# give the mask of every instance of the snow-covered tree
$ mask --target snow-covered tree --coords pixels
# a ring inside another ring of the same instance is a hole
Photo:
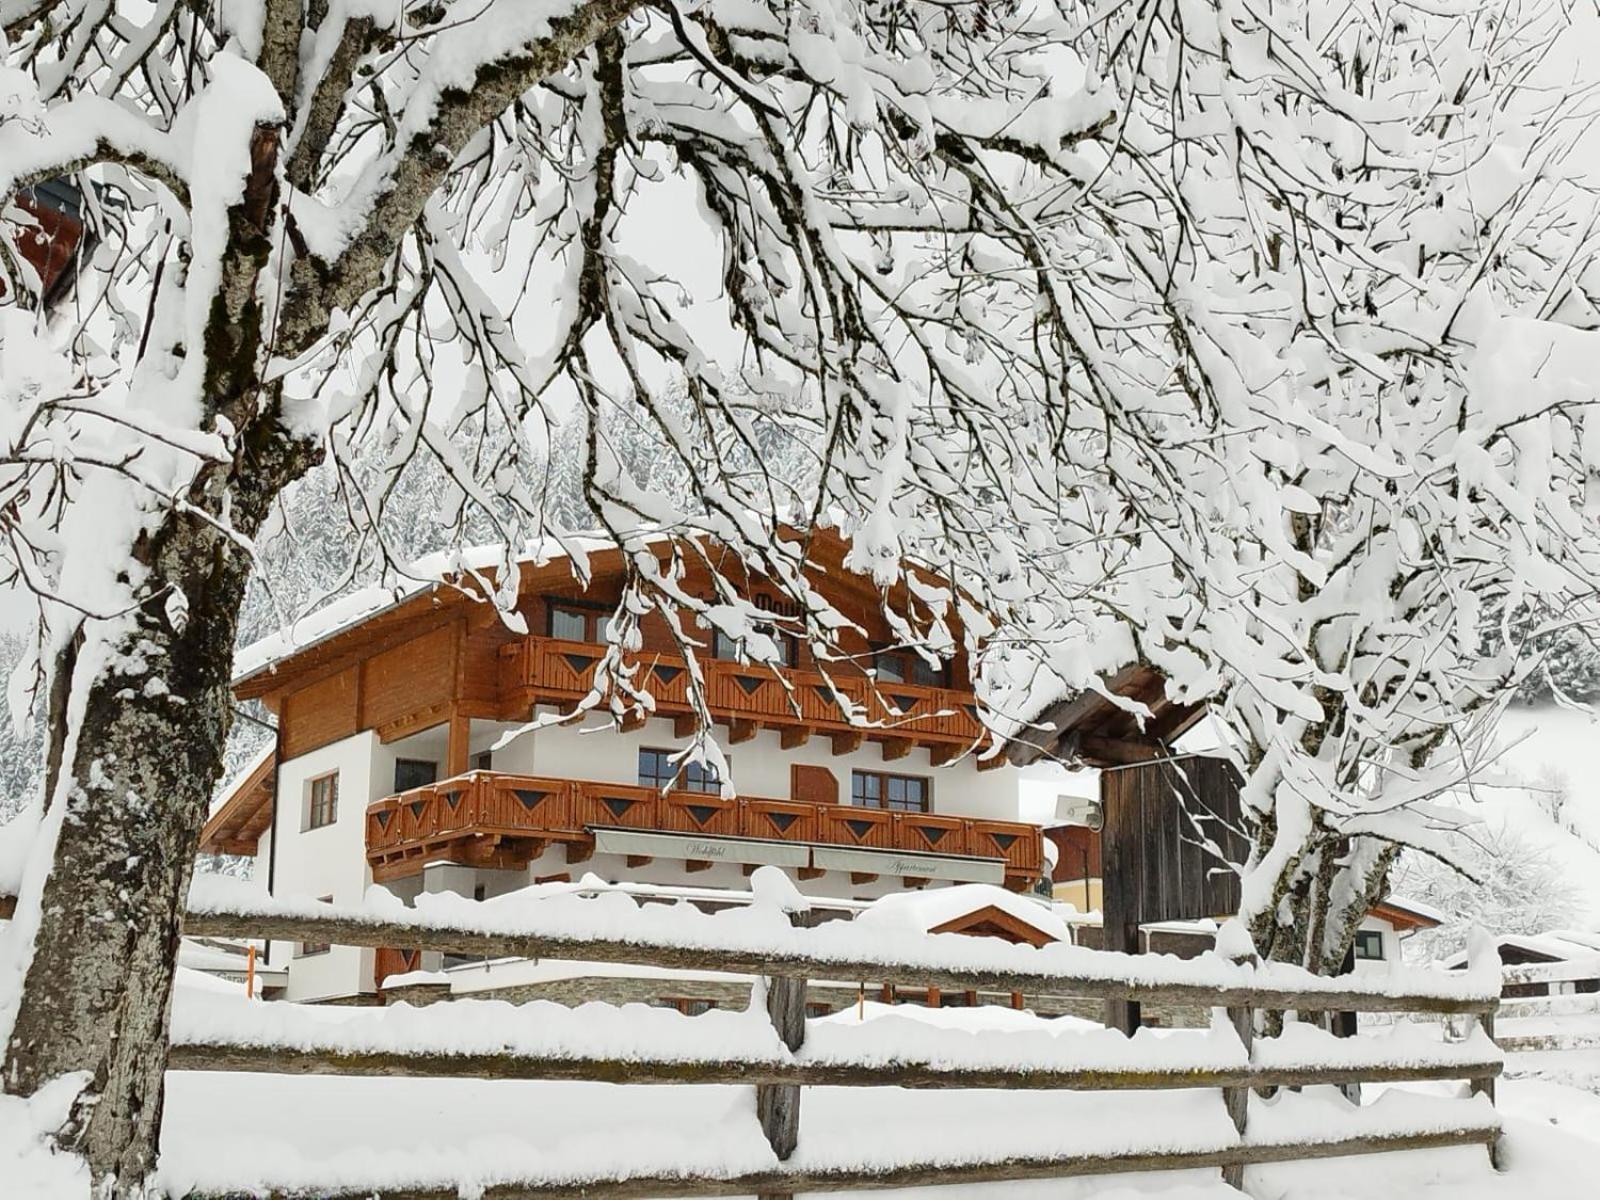
[[[1082,645],[1126,631],[1184,699],[1207,699],[1244,771],[1254,853],[1244,867],[1244,915],[1261,953],[1335,972],[1402,844],[1449,856],[1449,817],[1428,804],[1479,771],[1499,709],[1538,666],[1555,631],[1593,624],[1600,573],[1600,397],[1590,367],[1596,353],[1593,188],[1566,165],[1583,91],[1540,78],[1565,27],[1561,9],[1538,4],[1431,6],[1222,3],[1140,11],[1109,31],[1111,91],[1132,96],[1123,142],[1140,165],[1153,240],[1139,261],[1160,267],[1163,293],[1135,312],[1162,327],[1171,354],[1142,380],[1158,398],[1140,406],[1161,471],[1115,482],[1145,526],[1126,555],[1143,569],[1030,623],[1062,632],[1020,647],[1014,670],[1032,696],[1094,684]]]
[[[1573,882],[1550,853],[1512,825],[1480,826],[1452,836],[1454,867],[1434,856],[1408,853],[1402,856],[1395,873],[1395,889],[1438,909],[1445,919],[1437,928],[1418,931],[1406,940],[1407,955],[1426,962],[1464,949],[1471,929],[1481,928],[1497,934],[1533,935],[1569,926],[1580,907],[1580,896]]]
[[[1247,912],[1263,951],[1323,967],[1400,840],[1423,840],[1408,810],[1461,772],[1483,717],[1518,678],[1518,654],[1481,661],[1475,615],[1499,599],[1576,619],[1598,579],[1585,494],[1600,438],[1585,425],[1587,342],[1556,323],[1588,321],[1590,227],[1574,217],[1558,155],[1570,128],[1562,92],[1522,86],[1563,23],[1557,6],[1151,0],[1121,5],[944,0],[399,0],[247,0],[210,7],[95,0],[0,0],[0,262],[6,285],[0,539],[11,572],[42,598],[38,687],[60,768],[0,975],[26,975],[21,994],[0,994],[6,1088],[26,1093],[69,1071],[88,1080],[61,1136],[103,1179],[134,1187],[152,1161],[178,912],[231,715],[226,679],[252,564],[288,486],[326,459],[355,568],[396,582],[405,571],[383,516],[408,484],[443,480],[433,526],[445,542],[486,537],[507,547],[481,591],[505,605],[520,548],[574,543],[573,509],[628,552],[631,575],[605,670],[615,711],[647,702],[628,654],[644,612],[662,611],[688,650],[715,624],[765,662],[781,653],[729,573],[705,596],[681,582],[710,537],[787,590],[826,667],[842,620],[806,583],[807,532],[831,523],[853,538],[849,565],[909,592],[895,629],[928,655],[951,654],[957,614],[998,728],[1015,728],[1043,699],[1146,657],[1187,697],[1216,696],[1247,768],[1260,848],[1247,876]],[[68,307],[31,321],[18,189],[63,175],[78,181],[96,238]],[[579,505],[570,505],[559,451],[576,444]]]

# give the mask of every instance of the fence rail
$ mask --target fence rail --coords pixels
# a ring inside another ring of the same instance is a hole
[[[1491,1037],[1498,997],[1473,991],[1482,984],[1465,978],[1404,994],[1356,981],[1335,991],[1270,968],[1206,959],[1183,963],[1067,948],[980,946],[977,939],[901,939],[895,955],[877,952],[851,928],[790,928],[810,923],[805,913],[764,927],[707,916],[667,931],[660,914],[634,922],[607,909],[605,937],[556,928],[585,928],[579,909],[500,915],[493,929],[421,915],[403,920],[360,910],[326,911],[265,900],[243,904],[192,903],[184,932],[379,947],[398,945],[484,957],[542,957],[763,976],[768,1017],[785,1048],[764,1059],[666,1054],[626,1058],[563,1044],[559,1053],[530,1049],[461,1048],[414,1041],[346,1048],[337,1038],[284,1037],[279,1044],[177,1037],[168,1057],[172,1069],[327,1075],[395,1076],[754,1086],[760,1126],[778,1161],[786,1161],[798,1143],[803,1086],[1127,1091],[1218,1088],[1237,1135],[1232,1142],[1182,1150],[1117,1148],[938,1165],[800,1165],[737,1175],[703,1173],[529,1181],[490,1187],[482,1195],[493,1200],[565,1197],[791,1196],[795,1193],[1053,1178],[1125,1171],[1219,1167],[1234,1184],[1247,1164],[1447,1146],[1495,1145],[1499,1123],[1483,1105],[1451,1100],[1450,1117],[1404,1128],[1355,1126],[1344,1136],[1290,1140],[1252,1137],[1247,1128],[1250,1094],[1259,1089],[1464,1078],[1491,1101],[1501,1062],[1482,1042],[1394,1059],[1352,1053],[1349,1041],[1332,1058],[1287,1060],[1289,1044],[1253,1037],[1258,1010],[1306,1013],[1365,1011],[1471,1014]],[[809,1059],[802,1053],[806,980],[867,979],[956,990],[1021,991],[1226,1008],[1240,1041],[1238,1063],[1183,1059],[1181,1046],[1159,1066],[1137,1056],[1087,1065],[963,1061],[962,1054],[942,1054],[928,1061]],[[431,1183],[408,1190],[366,1187],[256,1193],[278,1197],[380,1195],[390,1200],[442,1200],[454,1190]],[[460,1001],[460,1028],[473,1028],[473,1001]]]
[[[550,932],[498,932],[419,921],[388,920],[369,916],[302,914],[262,906],[256,909],[190,911],[183,930],[187,935],[327,943],[368,948],[405,947],[467,957],[549,958],[800,979],[869,980],[895,985],[962,991],[1022,992],[1205,1007],[1293,1010],[1301,1012],[1361,1012],[1493,1014],[1499,997],[1456,993],[1395,995],[1376,987],[1302,988],[1279,985],[1229,986],[1203,982],[1150,981],[1030,968],[1026,955],[1007,955],[1018,963],[1013,969],[910,962],[885,956],[804,953],[782,948],[696,945],[642,936],[627,939],[577,936]],[[1129,957],[1108,952],[1082,951],[1108,962]]]
[[[472,1193],[482,1200],[671,1200],[688,1197],[785,1196],[801,1193],[865,1190],[1043,1180],[1146,1171],[1216,1168],[1227,1170],[1252,1165],[1492,1143],[1499,1133],[1493,1126],[1362,1135],[1323,1141],[1263,1141],[1217,1148],[1078,1155],[1011,1156],[1002,1161],[908,1166],[885,1169],[826,1167],[720,1175],[669,1175],[620,1179],[600,1177],[548,1186],[521,1183],[490,1185]],[[352,1185],[342,1188],[245,1190],[202,1194],[190,1200],[366,1200],[379,1195],[385,1200],[460,1200],[460,1190],[454,1185],[391,1189]]]

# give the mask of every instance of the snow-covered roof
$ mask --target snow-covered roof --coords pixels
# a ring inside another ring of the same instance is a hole
[[[1381,899],[1380,904],[1412,915],[1434,924],[1443,924],[1447,919],[1445,914],[1438,909],[1414,899],[1391,894]]]
[[[430,591],[468,572],[489,572],[504,562],[506,550],[502,544],[488,544],[433,553],[416,560],[405,569],[406,581],[390,585],[375,585],[361,588],[331,601],[298,618],[280,630],[236,651],[234,658],[234,681],[241,680],[291,655],[299,653]],[[561,540],[550,538],[526,546],[513,560],[519,564],[542,564],[569,557],[574,552],[589,553],[610,547],[612,543],[593,534],[584,534]]]
[[[1543,956],[1559,961],[1592,958],[1600,944],[1600,935],[1588,935],[1566,931],[1550,931],[1545,933],[1531,935],[1511,934],[1495,935],[1495,945],[1502,948],[1511,947],[1536,955]],[[1468,961],[1468,951],[1463,950],[1443,960],[1445,967],[1454,968],[1465,965]]]
[[[232,775],[214,795],[211,810],[212,814],[218,812],[252,776],[263,769],[275,753],[276,747],[273,742],[268,742],[239,770]]]
[[[925,933],[987,908],[995,908],[1051,938],[1069,944],[1072,940],[1069,925],[1047,905],[995,885],[973,883],[892,894],[872,901],[856,918],[856,922],[876,927],[912,929]]]

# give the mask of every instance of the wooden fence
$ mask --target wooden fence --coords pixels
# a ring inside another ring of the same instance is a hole
[[[1252,1040],[1260,1011],[1466,1014],[1492,1034],[1498,998],[1461,989],[1399,996],[1355,980],[1337,990],[1296,989],[1274,982],[1271,974],[1243,966],[1219,987],[1217,961],[1164,965],[1156,980],[1130,956],[1097,955],[1092,962],[1136,969],[1051,973],[1020,947],[998,947],[974,968],[971,955],[952,954],[943,966],[924,947],[913,963],[869,953],[843,956],[822,930],[794,929],[786,946],[752,949],[748,937],[717,946],[698,932],[693,945],[660,937],[587,937],[548,932],[492,932],[430,920],[395,920],[277,905],[269,899],[256,906],[191,910],[184,930],[191,936],[266,938],[378,948],[400,944],[462,956],[556,958],[764,976],[768,1016],[790,1053],[802,1049],[806,979],[866,979],[954,991],[1029,992],[1225,1008],[1249,1055],[1241,1065],[1221,1068],[1201,1062],[1081,1069],[1052,1065],[1030,1069],[944,1062],[862,1062],[693,1058],[669,1055],[622,1061],[565,1047],[559,1055],[517,1052],[471,1053],[419,1047],[384,1050],[176,1040],[170,1051],[170,1068],[307,1074],[594,1081],[635,1084],[753,1084],[761,1127],[780,1162],[788,1159],[800,1136],[802,1088],[807,1086],[999,1089],[1141,1090],[1218,1088],[1238,1136],[1231,1144],[1191,1150],[1113,1148],[1106,1153],[1017,1157],[955,1165],[904,1165],[886,1169],[814,1165],[726,1176],[711,1171],[670,1177],[606,1176],[556,1182],[535,1179],[485,1190],[487,1200],[553,1197],[785,1196],[800,1192],[1043,1179],[1128,1171],[1217,1167],[1236,1185],[1245,1165],[1479,1143],[1493,1149],[1500,1127],[1476,1105],[1463,1109],[1459,1122],[1314,1140],[1275,1140],[1247,1135],[1248,1094],[1254,1089],[1462,1078],[1493,1100],[1493,1082],[1501,1069],[1498,1052],[1476,1059],[1458,1052],[1400,1062],[1351,1053],[1346,1041],[1335,1061],[1318,1064],[1260,1052],[1270,1043]],[[381,1195],[394,1200],[443,1200],[453,1189],[432,1185],[418,1189],[317,1190],[317,1196]]]

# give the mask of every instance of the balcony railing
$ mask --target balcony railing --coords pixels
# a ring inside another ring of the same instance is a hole
[[[706,704],[714,718],[776,728],[800,728],[823,733],[859,733],[964,747],[974,745],[985,736],[972,693],[949,688],[872,681],[864,676],[835,673],[831,681],[818,672],[753,666],[705,657],[698,660],[705,682]],[[606,649],[593,643],[530,636],[501,649],[501,692],[520,693],[535,703],[559,703],[579,700],[592,690],[596,669]],[[659,715],[674,716],[692,714],[689,673],[684,659],[662,654],[643,654],[638,656]]]
[[[719,795],[491,772],[475,772],[377,801],[368,808],[366,835],[368,859],[378,880],[414,873],[428,860],[499,866],[524,865],[550,842],[593,848],[595,830],[617,830],[887,852],[944,859],[991,859],[1002,866],[1007,886],[1019,887],[1038,877],[1042,869],[1042,835],[1036,826],[1021,823],[757,797],[724,798]]]

